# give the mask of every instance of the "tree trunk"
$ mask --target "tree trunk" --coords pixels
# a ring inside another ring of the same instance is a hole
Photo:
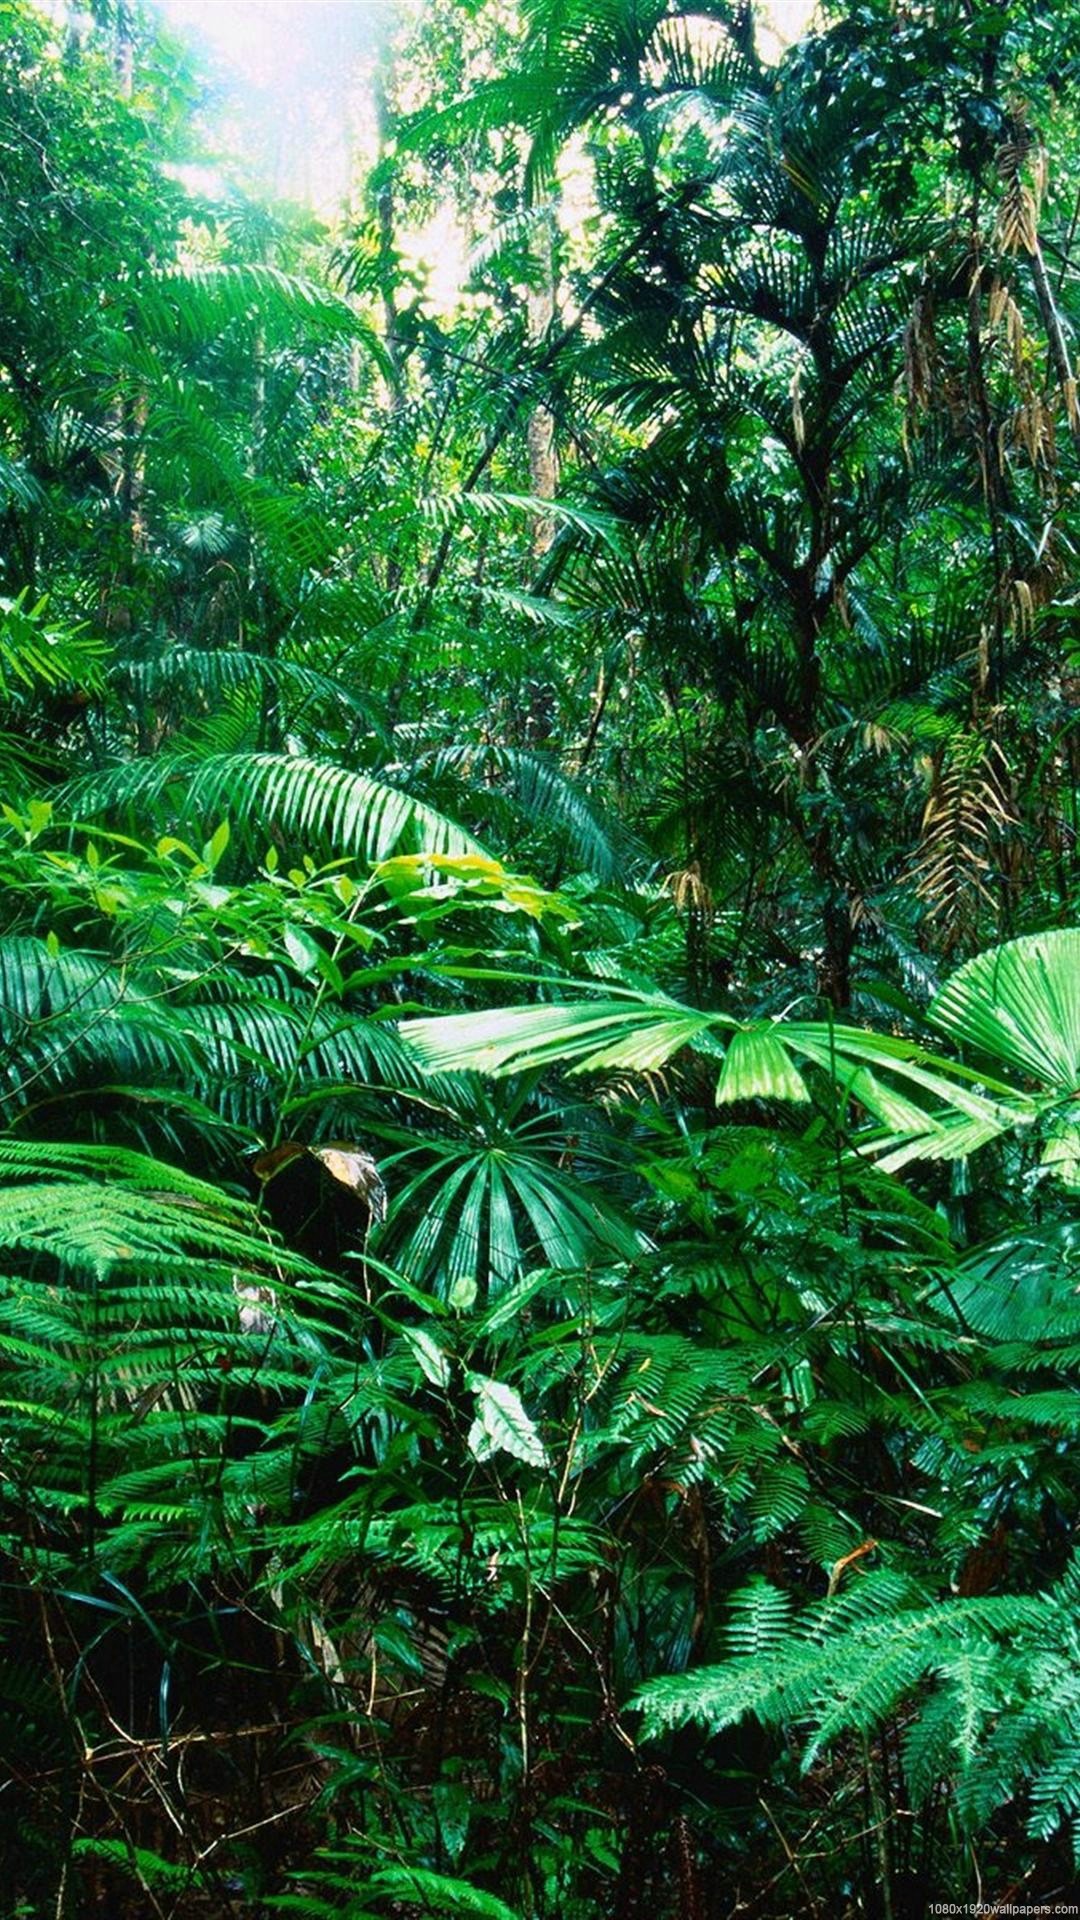
[[[135,61],[133,20],[130,0],[117,0],[115,24],[114,64],[120,96],[129,101],[133,98]]]
[[[403,390],[400,350],[397,336],[396,277],[394,245],[394,197],[389,171],[389,146],[391,135],[391,121],[387,87],[387,69],[390,59],[389,43],[384,42],[379,49],[372,90],[377,139],[376,174],[379,183],[376,191],[374,208],[378,231],[378,276],[380,301],[382,309],[384,342],[389,365],[388,396],[391,409],[396,412],[402,404]]]
[[[529,288],[527,310],[529,342],[531,346],[542,346],[550,334],[555,318],[554,220],[550,211],[546,211],[539,226],[533,252],[537,281]],[[539,499],[553,499],[557,493],[559,473],[555,436],[555,418],[549,407],[542,402],[533,408],[527,423],[526,437],[531,493]],[[532,537],[533,553],[539,557],[550,547],[554,531],[551,519],[539,516],[534,524]]]

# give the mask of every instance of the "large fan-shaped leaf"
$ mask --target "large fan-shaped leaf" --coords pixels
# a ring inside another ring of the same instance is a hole
[[[1035,1079],[1041,1086],[1070,1094],[1080,1084],[1080,929],[1062,929],[1026,936],[978,956],[959,969],[936,997],[929,1012],[932,1023],[960,1044]]]
[[[640,1071],[656,1069],[683,1045],[702,1035],[715,1023],[716,1016],[683,1007],[662,997],[628,994],[622,999],[597,1000],[576,1005],[538,1005],[404,1022],[399,1031],[432,1070],[471,1069],[496,1076],[570,1061],[578,1071],[624,1067]]]

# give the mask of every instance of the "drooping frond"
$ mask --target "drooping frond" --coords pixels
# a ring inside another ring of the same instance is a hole
[[[382,721],[375,700],[345,683],[343,679],[288,656],[271,657],[242,648],[176,646],[161,654],[124,663],[124,676],[144,699],[165,697],[190,703],[193,696],[209,705],[231,693],[271,689],[291,699],[293,706],[342,707],[377,725]]]
[[[46,619],[47,608],[44,599],[31,606],[25,591],[15,599],[0,598],[0,700],[7,702],[14,693],[38,687],[51,690],[66,684],[88,691],[99,689],[109,648],[97,637],[80,629],[62,628]]]
[[[74,782],[66,793],[67,808],[83,818],[156,806],[168,820],[208,824],[227,816],[250,844],[262,848],[277,837],[296,850],[318,850],[376,861],[407,845],[450,854],[483,851],[471,835],[431,807],[377,777],[303,757],[264,753],[214,756],[201,760],[155,759],[133,762]]]
[[[265,337],[300,332],[360,342],[385,375],[389,365],[384,344],[349,302],[326,287],[266,264],[247,263],[240,265],[187,266],[170,268],[140,282],[133,291],[133,309],[149,336],[169,345],[197,346],[217,338],[229,327]]]
[[[523,818],[550,828],[576,863],[603,881],[633,871],[642,859],[642,852],[615,820],[605,820],[583,789],[564,773],[553,756],[530,750],[488,742],[443,748],[431,756],[421,756],[417,765],[429,764],[435,782],[447,771],[470,786],[477,782],[482,788],[496,783],[507,788]]]

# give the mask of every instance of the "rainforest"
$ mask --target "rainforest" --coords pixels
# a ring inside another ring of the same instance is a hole
[[[0,0],[0,1920],[737,1920],[920,1920],[931,1913],[1080,1913],[1080,398],[1080,7],[1056,0],[826,0],[795,22],[743,0],[410,0],[369,6],[336,75],[347,178],[329,206],[254,160],[205,51],[141,0]],[[276,9],[308,176],[317,182],[322,120],[300,89],[305,6]]]

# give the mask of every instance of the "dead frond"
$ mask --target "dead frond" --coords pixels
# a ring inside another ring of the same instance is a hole
[[[997,909],[993,881],[999,866],[999,848],[1015,819],[1007,794],[1007,767],[996,745],[964,734],[936,761],[923,817],[920,841],[913,870],[917,893],[926,904],[947,952],[978,938],[981,919]]]
[[[998,148],[996,162],[1003,193],[997,216],[996,239],[1003,252],[1014,254],[1022,251],[1032,256],[1038,248],[1038,219],[1047,173],[1045,152],[1026,122],[1023,108],[1017,105],[1013,110],[1012,123],[1009,135]]]

